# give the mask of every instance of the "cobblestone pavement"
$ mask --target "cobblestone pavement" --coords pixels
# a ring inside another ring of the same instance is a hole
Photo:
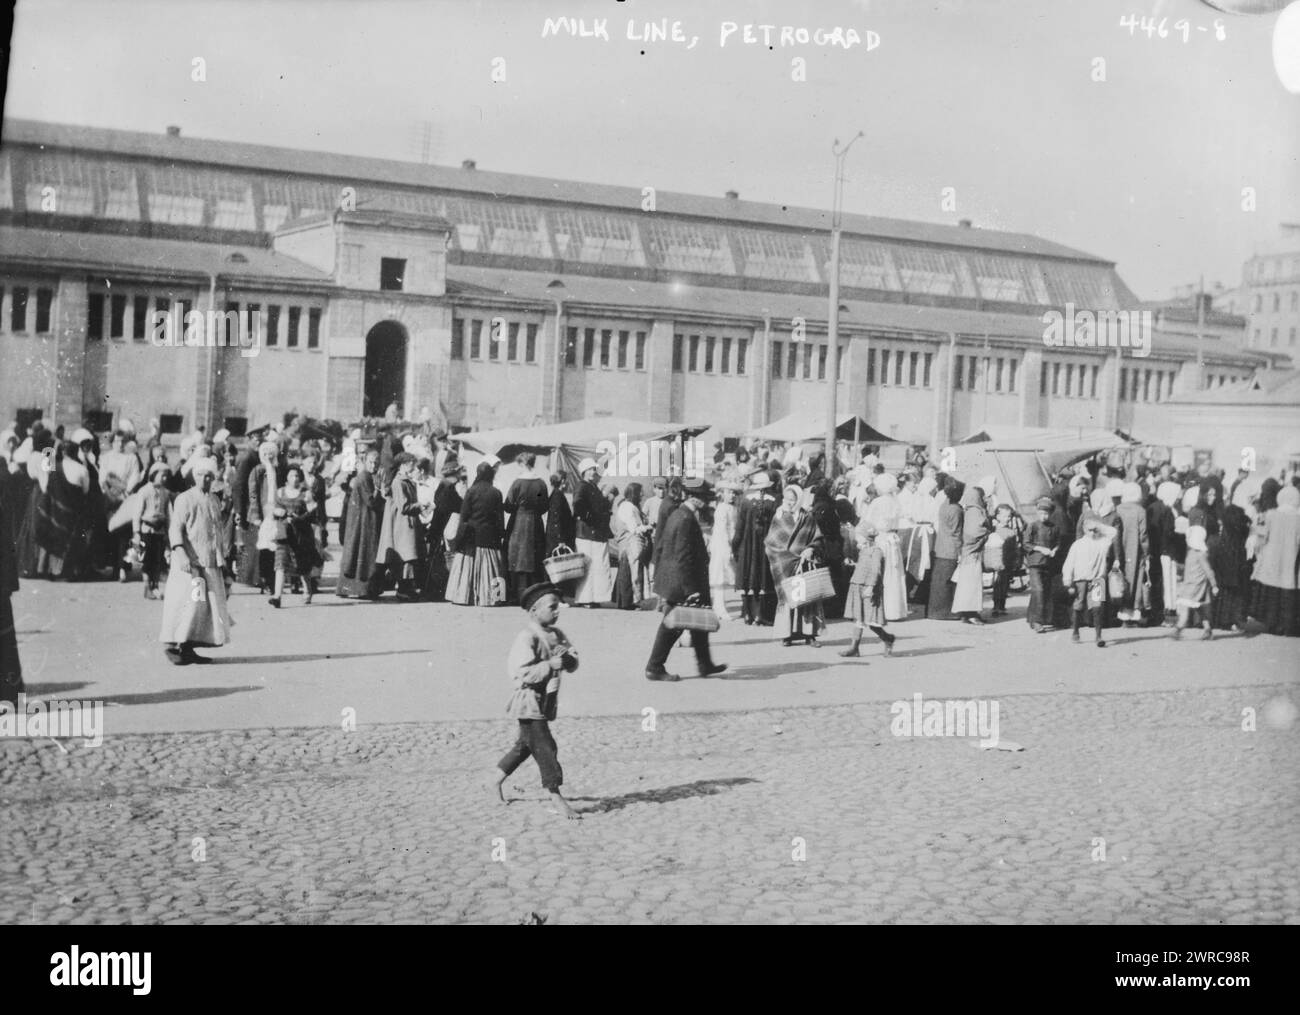
[[[893,736],[889,702],[734,713],[658,715],[652,732],[641,715],[562,718],[554,725],[569,791],[586,817],[572,823],[550,813],[531,761],[506,783],[519,800],[506,807],[491,801],[482,777],[514,738],[509,720],[363,725],[352,731],[322,728],[119,735],[97,748],[38,740],[0,740],[0,921],[173,923],[602,922],[1009,922],[1300,923],[1300,736],[1288,685],[1123,693],[1000,696],[1000,734],[1025,746],[1022,752],[976,750],[972,739]],[[1257,709],[1258,730],[1243,732],[1243,708]]]

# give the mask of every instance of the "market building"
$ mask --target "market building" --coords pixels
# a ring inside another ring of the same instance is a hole
[[[606,416],[713,423],[715,436],[734,436],[791,412],[816,410],[827,403],[829,224],[828,211],[615,186],[429,165],[182,137],[178,127],[158,135],[10,119],[0,149],[0,417],[111,425],[159,418],[165,432],[224,426],[236,434],[292,411],[350,422],[397,404],[408,418],[428,406],[457,428],[480,429]],[[1284,351],[1200,339],[1180,327],[1153,327],[1146,349],[1044,344],[1045,313],[1070,309],[1105,315],[1142,310],[1110,261],[1037,237],[978,228],[846,215],[840,267],[840,412],[858,412],[881,432],[937,447],[990,424],[1167,431],[1169,401],[1203,389],[1206,377],[1245,381],[1289,360]],[[211,311],[255,317],[255,347],[240,347],[234,323],[186,344],[159,345],[154,315]]]

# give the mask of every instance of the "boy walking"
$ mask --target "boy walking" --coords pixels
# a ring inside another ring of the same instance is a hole
[[[498,763],[492,774],[491,784],[498,799],[505,802],[502,784],[530,755],[537,762],[543,786],[569,820],[581,818],[560,793],[563,775],[557,756],[557,747],[548,724],[556,718],[561,671],[572,672],[578,668],[577,652],[556,624],[560,602],[560,590],[548,581],[528,586],[521,595],[520,605],[529,615],[529,624],[515,639],[507,660],[507,670],[516,688],[507,706],[507,712],[519,722],[518,740]]]

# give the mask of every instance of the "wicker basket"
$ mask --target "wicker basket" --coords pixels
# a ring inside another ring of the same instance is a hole
[[[550,581],[557,583],[583,578],[588,571],[589,561],[586,555],[576,552],[565,544],[561,544],[548,556],[544,559],[544,566]]]
[[[829,569],[825,567],[815,567],[806,562],[800,565],[801,569],[781,582],[781,589],[785,604],[792,608],[811,605],[817,602],[836,598]]]

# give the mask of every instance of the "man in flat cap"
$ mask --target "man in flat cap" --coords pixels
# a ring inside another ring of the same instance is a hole
[[[712,497],[712,487],[703,479],[691,477],[682,481],[683,502],[669,517],[663,527],[661,547],[653,587],[659,596],[664,614],[692,596],[699,596],[701,605],[710,605],[707,549],[697,513]],[[654,681],[677,681],[681,677],[668,671],[665,665],[670,651],[682,631],[666,628],[661,620],[646,669],[646,679]],[[691,638],[700,676],[710,676],[725,671],[727,665],[714,663],[711,656],[707,631],[691,630]]]

